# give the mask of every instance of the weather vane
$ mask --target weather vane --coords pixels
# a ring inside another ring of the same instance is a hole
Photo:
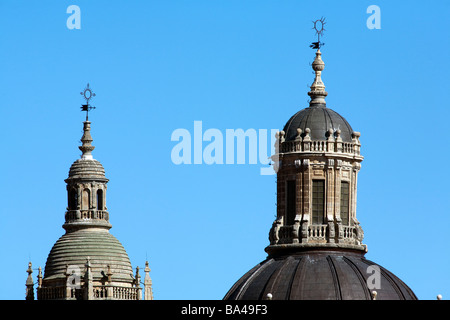
[[[314,49],[321,49],[319,48],[325,44],[320,42],[320,38],[325,30],[324,26],[326,22],[324,17],[322,17],[322,18],[315,21],[313,21],[314,26],[313,27],[314,31],[315,30],[318,37],[318,41],[311,44],[310,47]]]
[[[86,104],[83,104],[81,108],[82,111],[86,111],[86,121],[88,121],[88,112],[93,109],[95,109],[95,107],[94,107],[89,104],[89,100],[97,95],[90,89],[89,84],[89,82],[83,92],[80,93],[84,98],[86,100]]]

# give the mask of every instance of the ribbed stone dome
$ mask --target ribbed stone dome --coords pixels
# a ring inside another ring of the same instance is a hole
[[[327,133],[329,129],[333,129],[333,132],[339,129],[341,132],[340,136],[343,142],[351,142],[353,130],[344,117],[324,105],[318,105],[308,107],[299,111],[290,118],[286,124],[283,130],[285,133],[285,140],[288,141],[294,140],[297,135],[297,129],[301,129],[304,136],[306,128],[310,128],[310,136],[312,140],[327,140]]]
[[[66,270],[66,266],[78,266],[83,277],[87,259],[89,256],[94,280],[100,280],[106,276],[108,264],[113,274],[111,280],[120,282],[123,281],[131,282],[132,278],[133,270],[128,256],[123,246],[108,230],[104,229],[91,228],[89,229],[82,229],[64,234],[63,236],[59,238],[52,248],[47,259],[44,278],[47,280],[65,278]]]
[[[377,292],[376,300],[418,300],[411,289],[397,277],[389,271],[364,257],[364,253],[344,250],[332,251],[310,250],[282,256],[269,257],[246,273],[242,278],[238,280],[226,295],[224,300],[260,300],[267,299],[267,294],[271,294],[273,300],[371,300],[373,289]],[[380,272],[379,283],[373,281],[375,276],[374,266],[379,268]],[[376,284],[379,288],[368,287]]]
[[[105,172],[104,168],[100,162],[94,159],[78,159],[71,165],[68,176],[69,176],[69,179],[88,178],[92,179],[97,178],[104,180],[106,180],[105,176]]]

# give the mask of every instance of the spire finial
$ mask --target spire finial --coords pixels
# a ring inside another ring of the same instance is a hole
[[[324,25],[326,24],[324,16],[323,18],[313,21],[313,28],[316,32],[318,38],[317,42],[313,42],[310,46],[311,48],[316,49],[321,49],[319,48],[325,44],[320,42],[320,38],[325,30]]]
[[[135,285],[136,287],[140,287],[140,283],[141,277],[139,273],[139,266],[137,266],[136,269],[135,281]]]
[[[152,283],[152,281],[149,274],[150,270],[148,261],[145,262],[145,266],[144,273],[145,271],[144,284],[144,299],[147,300],[153,300]]]
[[[83,127],[84,132],[82,138],[81,137],[82,146],[79,146],[79,148],[82,152],[81,159],[93,160],[92,152],[95,148],[95,147],[91,145],[93,140],[90,133],[90,121],[86,121],[82,124],[84,124],[84,129]]]
[[[88,121],[88,114],[90,110],[91,110],[96,108],[94,107],[89,104],[89,100],[97,95],[90,89],[89,84],[88,82],[87,85],[85,89],[81,92],[80,93],[84,98],[86,100],[86,104],[82,105],[81,109],[82,111],[86,111],[86,121]]]
[[[324,69],[325,65],[321,58],[320,47],[324,45],[324,44],[320,42],[320,37],[323,33],[324,29],[325,19],[321,17],[321,19],[314,21],[314,25],[313,29],[315,29],[318,36],[318,41],[312,43],[311,48],[317,49],[315,59],[312,64],[312,67],[315,73],[315,78],[313,83],[310,88],[312,89],[308,94],[311,98],[310,107],[316,105],[321,105],[326,106],[325,97],[327,96],[327,92],[325,90],[325,86],[321,78],[321,73]]]
[[[26,300],[34,300],[34,283],[32,277],[33,270],[32,269],[32,264],[33,263],[29,262],[27,271],[28,275],[26,282]]]
[[[81,137],[82,146],[79,146],[79,149],[83,152],[81,158],[86,159],[92,160],[93,158],[91,152],[96,148],[90,144],[93,140],[90,134],[90,123],[88,119],[88,115],[89,111],[96,108],[89,104],[90,99],[96,96],[96,95],[90,88],[88,83],[85,89],[80,93],[84,98],[86,100],[86,104],[82,105],[81,110],[86,112],[86,120],[84,123],[84,129],[83,127],[84,132],[82,138]]]
[[[43,276],[42,273],[42,269],[40,266],[38,269],[38,287],[41,288],[42,286],[42,280]]]
[[[33,271],[32,268],[32,264],[30,261],[28,264],[28,268],[27,270],[28,276],[26,284],[28,285],[31,284],[31,285],[33,284],[33,280],[31,274],[32,276]]]

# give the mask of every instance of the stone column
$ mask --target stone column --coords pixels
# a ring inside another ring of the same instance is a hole
[[[303,204],[302,211],[303,211],[301,227],[301,242],[304,243],[308,242],[308,227],[310,219],[311,200],[310,199],[311,194],[310,190],[311,186],[311,167],[308,159],[303,159],[302,163],[303,167],[302,179],[303,181],[302,185],[303,191],[303,200],[302,198]]]
[[[302,174],[300,170],[301,166],[301,160],[295,160],[295,179],[296,187],[295,189],[296,197],[295,209],[296,209],[294,221],[293,230],[292,236],[293,236],[292,243],[299,243],[301,236],[301,232],[302,210]]]
[[[341,180],[342,172],[342,160],[337,160],[337,163],[335,173],[335,193],[336,191],[335,198],[335,214],[337,233],[337,240],[338,244],[343,238],[343,231],[341,215],[340,209],[341,195],[341,184],[342,178]]]
[[[85,280],[84,278],[85,284],[84,290],[85,288],[84,294],[85,300],[91,300],[94,298],[93,285],[93,279],[90,261],[90,258],[88,257],[85,265],[86,267]]]
[[[328,229],[327,242],[331,243],[335,243],[335,231],[334,214],[335,192],[334,167],[335,159],[328,159],[326,177],[326,217],[326,221],[328,225]]]

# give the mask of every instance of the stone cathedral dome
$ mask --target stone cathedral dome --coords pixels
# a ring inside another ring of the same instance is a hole
[[[336,112],[322,104],[315,106],[306,108],[298,112],[290,118],[284,127],[283,131],[285,132],[285,140],[290,141],[294,140],[298,134],[298,128],[302,132],[301,136],[304,137],[308,128],[309,130],[309,134],[312,140],[327,140],[329,128],[334,132],[340,129],[340,136],[344,142],[351,142],[352,138],[353,130],[345,118]]]
[[[286,124],[283,130],[277,134],[276,153],[272,158],[277,176],[277,216],[269,232],[269,244],[265,249],[268,255],[266,259],[251,269],[235,283],[225,296],[224,300],[262,300],[266,299],[281,300],[372,300],[417,300],[415,294],[407,285],[391,272],[379,265],[365,258],[367,247],[363,242],[364,233],[356,216],[357,177],[363,158],[360,153],[360,133],[353,130],[349,123],[340,115],[326,106],[325,98],[327,94],[321,76],[324,66],[319,47],[312,65],[315,74],[315,79],[308,94],[311,98],[309,106],[293,115]]]
[[[59,238],[52,248],[48,256],[44,273],[47,281],[60,278],[65,279],[66,277],[67,265],[74,266],[79,266],[80,270],[86,263],[86,257],[89,257],[92,270],[93,279],[99,281],[106,276],[107,266],[109,266],[113,276],[113,280],[120,282],[130,282],[134,280],[133,270],[127,253],[122,244],[110,233],[106,230],[102,229],[82,229],[67,233]]]
[[[225,297],[226,300],[266,300],[270,298],[280,300],[369,300],[373,299],[384,300],[415,300],[416,296],[406,284],[392,273],[381,266],[365,258],[363,252],[322,250],[309,250],[288,255],[269,257],[249,271],[235,283]],[[371,284],[375,285],[375,271],[380,273],[378,290],[372,288]]]

